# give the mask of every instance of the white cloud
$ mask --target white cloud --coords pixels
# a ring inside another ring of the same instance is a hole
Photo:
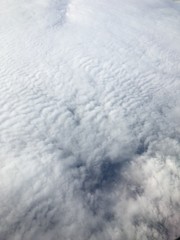
[[[180,215],[179,211],[180,193],[179,155],[180,151],[179,98],[180,88],[179,84],[180,58],[179,5],[168,0],[144,0],[140,2],[115,0],[110,2],[106,0],[98,1],[87,0],[53,1],[0,0],[1,4],[0,15],[0,60],[0,177],[0,239],[5,240],[44,240],[97,239],[101,240],[138,239],[173,239],[180,235]]]

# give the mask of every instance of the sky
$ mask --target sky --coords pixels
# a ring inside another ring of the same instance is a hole
[[[0,240],[168,240],[173,240],[180,236],[180,44],[180,4],[170,0],[47,0],[0,0],[0,207]]]

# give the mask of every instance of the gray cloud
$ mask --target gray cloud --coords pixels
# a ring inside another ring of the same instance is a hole
[[[158,239],[174,239],[180,235],[180,192],[180,167],[179,163],[180,143],[180,124],[180,87],[179,83],[180,65],[179,5],[169,0],[144,0],[138,3],[131,0],[125,1],[93,1],[89,0],[51,1],[1,0],[0,19],[0,58],[0,177],[0,240],[7,240],[64,240],[77,239],[81,240]]]

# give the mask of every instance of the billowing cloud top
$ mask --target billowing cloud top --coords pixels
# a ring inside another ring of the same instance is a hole
[[[7,240],[154,240],[171,240],[180,236],[180,64],[180,5],[170,0],[95,0],[0,0],[0,240]]]

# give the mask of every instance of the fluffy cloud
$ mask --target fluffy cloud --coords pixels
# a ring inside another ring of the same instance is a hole
[[[180,108],[180,87],[179,83],[180,65],[179,5],[168,0],[144,0],[138,3],[132,0],[125,1],[117,0],[108,1],[76,0],[31,1],[23,0],[1,0],[0,17],[0,43],[1,47],[0,78],[0,194],[0,240],[7,240],[68,240],[73,239],[86,240],[153,239],[172,240],[180,235],[180,192],[180,165],[179,161],[180,147]]]

